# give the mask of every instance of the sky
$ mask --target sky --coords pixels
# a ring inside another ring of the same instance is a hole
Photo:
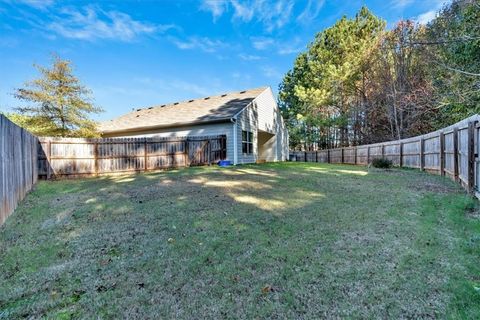
[[[92,90],[95,105],[106,111],[92,117],[96,120],[108,120],[137,108],[265,86],[269,86],[276,92],[283,76],[292,66],[295,58],[314,38],[315,34],[332,25],[344,15],[352,17],[364,4],[391,27],[401,19],[413,19],[420,23],[427,23],[443,5],[444,0],[307,0],[303,1],[283,0],[272,1],[264,0],[241,1],[237,0],[170,1],[164,0],[87,1],[49,0],[0,0],[0,112],[7,112],[22,104],[11,95],[27,81],[39,76],[34,64],[48,66],[53,53],[72,62],[75,74],[85,86]]]

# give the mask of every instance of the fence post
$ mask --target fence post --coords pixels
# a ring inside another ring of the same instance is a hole
[[[208,164],[210,167],[211,163],[211,139],[209,139],[207,143],[207,154],[208,152],[207,157]]]
[[[148,166],[147,159],[148,161],[147,148],[147,138],[144,138],[144,171],[147,171],[148,170]]]
[[[37,137],[34,137],[34,141],[37,143],[32,144],[32,159],[33,157],[32,164],[32,187],[36,182],[37,177],[38,179],[38,173],[35,168],[38,170],[38,144],[39,142]]]
[[[453,150],[454,174],[454,179],[457,183],[459,180],[459,175],[458,156],[458,128],[454,128],[453,133],[453,144],[454,150]]]
[[[189,159],[189,148],[188,137],[187,137],[184,142],[184,162],[186,167],[188,167],[190,166]]]
[[[403,142],[400,142],[399,147],[399,166],[402,167],[403,167]]]
[[[47,156],[47,179],[48,181],[51,177],[51,141],[50,138],[47,142]]]
[[[344,161],[344,148],[341,148],[341,162],[343,165]]]
[[[420,139],[420,170],[423,171],[424,171],[425,162],[424,147],[424,140],[423,135]]]
[[[98,173],[98,141],[96,140],[94,144],[94,166],[95,174],[97,177]]]
[[[367,146],[367,166],[370,162],[370,146]]]
[[[315,153],[315,162],[319,163],[318,162],[318,150],[316,150]]]
[[[357,146],[354,146],[354,164],[357,165]]]
[[[384,158],[385,156],[385,147],[383,143],[381,146],[381,157]]]
[[[468,123],[468,187],[468,192],[473,193],[474,191],[475,185],[475,172],[474,168],[475,162],[475,140],[474,136],[475,132],[475,121],[474,123],[473,121]]]
[[[440,132],[439,137],[439,146],[440,144],[439,157],[440,175],[443,176],[445,176],[445,149],[445,140],[444,133],[442,132]]]
[[[327,149],[327,163],[330,163],[330,149]]]
[[[304,151],[304,162],[308,162],[307,159],[307,151]]]

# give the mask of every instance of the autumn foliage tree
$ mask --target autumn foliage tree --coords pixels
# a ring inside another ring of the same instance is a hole
[[[293,137],[291,147],[308,150],[377,142],[404,138],[428,132],[445,126],[480,111],[480,6],[477,0],[454,0],[451,4],[443,8],[435,19],[425,26],[411,21],[401,21],[389,31],[383,19],[376,17],[365,6],[352,18],[343,17],[332,26],[318,33],[306,51],[299,54],[292,69],[288,72],[280,85],[279,99],[281,108]]]
[[[399,139],[433,130],[432,120],[435,115],[432,94],[433,87],[428,77],[429,63],[420,55],[421,46],[416,43],[423,32],[423,27],[416,26],[412,21],[400,21],[394,29],[384,33],[380,41],[379,51],[373,66],[375,72],[375,81],[372,82],[371,95],[370,99],[372,108],[376,109],[377,118],[375,122],[381,126],[383,122],[384,128],[379,127],[372,134],[382,138],[380,140]]]
[[[8,115],[12,120],[37,135],[48,136],[77,137],[94,137],[99,135],[96,128],[96,123],[89,118],[91,114],[98,113],[103,110],[94,106],[91,97],[91,91],[81,84],[78,78],[73,75],[70,61],[61,59],[54,54],[51,68],[34,65],[41,74],[40,78],[27,82],[23,88],[16,89],[14,96],[22,101],[26,102],[26,105],[14,109],[19,113]]]

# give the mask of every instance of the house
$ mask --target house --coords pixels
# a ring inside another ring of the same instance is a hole
[[[288,133],[270,86],[247,90],[214,96],[139,109],[101,124],[100,129],[103,137],[185,137],[226,135],[227,159],[236,164],[278,161],[285,161],[288,156]]]

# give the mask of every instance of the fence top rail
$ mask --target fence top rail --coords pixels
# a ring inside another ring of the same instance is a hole
[[[218,139],[222,139],[226,138],[226,135],[212,135],[214,136],[176,137],[155,137],[115,138],[74,138],[52,137],[40,137],[39,140],[40,143],[65,144],[112,144],[119,143],[117,144],[128,143],[164,143],[175,142],[196,141],[213,140]]]
[[[419,143],[423,138],[423,140],[429,140],[440,137],[441,133],[445,134],[444,135],[453,133],[455,130],[459,131],[468,129],[468,124],[472,122],[478,123],[477,126],[480,125],[480,115],[476,114],[447,127],[426,134],[403,139],[399,140],[395,140],[363,145],[342,147],[327,149],[318,150],[318,151],[327,150],[337,150],[351,148],[363,149],[370,148],[375,148],[383,146],[393,146],[403,144]]]

